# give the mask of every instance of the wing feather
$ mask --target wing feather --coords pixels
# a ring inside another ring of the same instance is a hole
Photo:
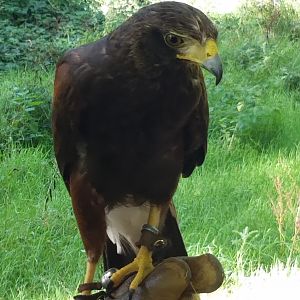
[[[200,166],[204,161],[206,155],[207,149],[208,128],[209,118],[209,114],[207,96],[203,76],[201,79],[201,91],[200,100],[196,108],[190,117],[188,122],[184,130],[184,163],[182,175],[184,177],[189,177],[192,173],[196,166]]]
[[[54,95],[52,105],[52,127],[54,143],[54,148],[59,170],[63,177],[68,190],[69,188],[69,179],[72,169],[79,167],[81,153],[84,149],[80,145],[80,138],[82,135],[81,131],[83,130],[82,125],[85,111],[87,110],[88,104],[85,98],[85,94],[90,86],[93,78],[95,78],[95,72],[92,66],[95,59],[100,63],[105,55],[104,47],[105,49],[105,38],[98,42],[77,48],[78,49],[68,51],[57,64],[54,86]],[[94,55],[89,54],[93,51]]]

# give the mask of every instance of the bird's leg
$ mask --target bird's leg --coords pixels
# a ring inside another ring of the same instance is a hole
[[[93,281],[94,276],[96,269],[96,263],[88,261],[87,260],[86,272],[84,280],[84,283],[89,283]]]
[[[141,246],[136,257],[133,262],[127,265],[112,275],[111,280],[114,288],[121,284],[125,277],[134,272],[138,272],[130,285],[130,289],[131,295],[143,280],[154,268],[152,262],[152,255],[153,245],[157,239],[159,232],[158,228],[160,223],[161,216],[162,206],[155,205],[151,205],[148,219],[148,223],[144,225],[142,229],[142,233],[140,243]]]
[[[88,260],[87,263],[86,267],[86,271],[84,280],[84,284],[92,283],[93,281],[96,270],[97,263],[93,262]],[[91,293],[91,291],[89,290],[84,290],[83,292],[82,290],[82,295],[90,295]]]
[[[103,198],[92,187],[85,172],[74,171],[70,177],[70,192],[72,200],[73,209],[75,214],[82,240],[87,254],[87,261],[86,272],[84,280],[84,284],[80,285],[79,290],[84,295],[91,295],[91,288],[89,284],[93,283],[95,273],[97,264],[102,253],[106,235],[105,206]]]

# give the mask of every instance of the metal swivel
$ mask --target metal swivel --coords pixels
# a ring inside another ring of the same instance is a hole
[[[103,288],[107,290],[111,289],[112,287],[112,283],[111,279],[112,275],[118,271],[118,269],[116,268],[111,268],[107,270],[103,275],[101,279],[101,283]]]

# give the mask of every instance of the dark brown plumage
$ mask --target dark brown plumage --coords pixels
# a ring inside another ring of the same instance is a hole
[[[201,12],[187,5],[174,2],[163,2],[146,7],[142,9],[113,32],[100,40],[67,52],[57,64],[53,105],[53,129],[56,159],[61,173],[72,199],[73,206],[89,261],[96,263],[104,249],[106,238],[106,220],[108,212],[117,206],[143,206],[153,204],[164,207],[160,227],[170,241],[171,248],[163,256],[187,255],[176,223],[168,208],[181,175],[188,177],[193,171],[195,167],[203,163],[207,149],[208,107],[205,86],[200,64],[209,69],[220,79],[222,73],[221,66],[210,58],[218,57],[214,46],[207,46],[209,41],[216,41],[217,31],[209,19]],[[128,259],[128,255],[115,252],[114,244],[109,242],[107,268],[116,263],[120,268]],[[202,54],[195,60],[194,55],[195,46]],[[129,242],[121,236],[121,244],[125,246]],[[164,226],[164,218],[169,226]]]

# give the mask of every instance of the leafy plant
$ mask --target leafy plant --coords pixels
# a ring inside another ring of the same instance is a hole
[[[239,114],[236,131],[237,136],[244,142],[251,142],[261,148],[271,145],[272,141],[276,138],[281,134],[282,126],[282,117],[279,109],[266,106],[253,106]]]
[[[49,141],[50,135],[50,108],[51,96],[48,90],[42,87],[30,86],[24,87],[14,86],[11,92],[11,99],[4,104],[3,111],[5,118],[1,120],[0,139],[0,148],[4,148],[11,143],[16,143],[36,145],[41,142]]]
[[[150,4],[151,0],[121,0],[117,1],[111,0],[106,3],[109,8],[108,12],[107,12],[105,25],[104,32],[106,34],[110,32],[120,25],[123,22],[135,12],[140,8],[148,4]]]
[[[95,10],[92,5],[95,1],[88,0],[82,1],[68,0],[70,1],[30,0],[13,0],[2,4],[2,8],[0,12],[0,70],[5,70],[18,67],[20,65],[32,65],[30,66],[42,65],[47,66],[53,64],[64,51],[79,44],[84,35],[89,31],[102,32],[104,21],[104,17],[100,10]]]
[[[263,46],[256,42],[249,42],[251,41],[244,43],[241,48],[236,49],[236,56],[235,54],[236,59],[236,63],[242,68],[251,68],[256,65],[262,61],[264,57],[264,53]]]
[[[236,125],[238,113],[236,105],[237,105],[238,100],[236,96],[233,91],[226,91],[225,89],[221,89],[216,92],[212,95],[218,100],[213,101],[210,105],[210,133],[212,136],[227,140],[231,138],[234,133]]]
[[[286,1],[268,1],[250,0],[245,2],[242,11],[243,16],[247,19],[251,18],[259,25],[267,40],[268,40],[276,35],[286,36],[288,33],[292,39],[293,35],[291,33],[291,29],[293,28],[295,20],[299,19],[299,15],[295,8]],[[251,16],[255,16],[255,19]]]
[[[299,90],[300,92],[300,71],[298,72],[295,70],[287,70],[286,67],[283,71],[283,75],[281,76],[281,80],[283,80],[285,88],[288,90],[292,91],[295,90]]]

